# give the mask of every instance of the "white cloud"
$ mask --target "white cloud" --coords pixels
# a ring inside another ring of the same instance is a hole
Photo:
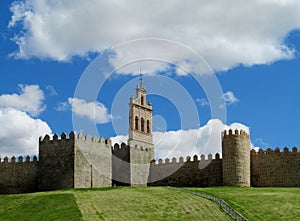
[[[270,145],[270,144],[266,142],[261,138],[256,138],[254,141],[257,145],[264,148],[265,149],[271,146]],[[258,149],[257,150],[258,152]]]
[[[235,123],[228,126],[223,124],[220,120],[216,119],[212,119],[205,125],[197,129],[188,130],[170,131],[164,133],[162,132],[154,132],[154,139],[156,151],[156,157],[164,159],[166,157],[173,158],[171,157],[189,156],[205,154],[205,155],[212,154],[221,153],[221,133],[226,129],[232,128],[235,129],[243,129],[249,133],[249,128],[243,124]]]
[[[49,93],[51,96],[57,96],[58,94],[54,87],[52,85],[48,85],[47,84],[46,89]]]
[[[38,85],[19,85],[20,90],[21,90],[20,94],[4,94],[0,95],[0,108],[13,108],[18,110],[27,112],[28,113],[33,116],[38,116],[41,112],[45,110],[46,106],[43,103],[44,98],[44,94],[42,90],[40,89]]]
[[[72,107],[73,113],[79,116],[88,118],[88,119],[96,122],[97,123],[106,123],[110,121],[111,121],[111,116],[108,112],[106,107],[101,103],[97,102],[87,102],[84,100],[76,98],[68,98],[69,103]]]
[[[38,155],[38,137],[47,134],[51,134],[51,129],[47,123],[39,119],[34,119],[24,112],[11,108],[0,108],[0,149],[1,157],[7,156],[34,155]]]
[[[235,103],[239,101],[238,99],[232,91],[228,91],[223,94],[223,95],[225,102],[229,105]]]
[[[0,152],[2,156],[8,155],[9,156],[16,155],[14,156],[25,155],[36,155],[38,152],[38,137],[45,134],[50,134],[51,130],[47,123],[39,119],[32,118],[31,116],[36,117],[47,107],[43,104],[44,98],[44,94],[38,85],[19,85],[20,93],[18,94],[4,94],[0,95]]]
[[[294,57],[294,49],[285,44],[284,40],[289,32],[300,27],[300,1],[292,0],[283,1],[277,0],[255,0],[245,3],[239,0],[221,1],[216,0],[208,1],[191,0],[186,3],[179,0],[166,0],[162,2],[157,0],[147,1],[134,0],[129,3],[124,0],[112,1],[82,0],[66,1],[48,1],[28,0],[24,2],[16,1],[11,6],[12,16],[8,26],[12,28],[20,23],[23,27],[16,35],[14,39],[20,49],[13,54],[19,58],[37,57],[42,59],[48,58],[56,60],[65,61],[76,55],[84,56],[91,52],[100,51],[124,41],[150,37],[168,39],[180,42],[188,46],[197,52],[216,70],[226,70],[240,64],[249,65],[268,63],[283,59],[290,59]],[[128,51],[118,51],[115,58],[111,60],[116,67],[124,57],[134,53],[143,56],[151,50],[151,46],[133,48]],[[179,51],[163,50],[168,58],[180,64],[186,62],[189,57]],[[155,62],[145,68],[148,72],[163,69],[167,66],[161,63]],[[139,70],[135,66],[128,71]]]
[[[70,104],[66,101],[67,102],[62,102],[58,103],[56,108],[54,108],[58,111],[66,111],[70,109]]]
[[[116,143],[121,144],[122,143],[126,143],[127,145],[128,136],[126,135],[119,135],[117,136],[109,138],[112,140],[112,144],[114,145]]]
[[[228,91],[223,94],[223,96],[224,102],[229,105],[239,102],[239,101],[235,94],[231,91]],[[196,101],[197,102],[203,107],[205,106],[209,106],[210,105],[206,98],[197,98]],[[226,106],[222,104],[218,107],[220,108],[221,108],[221,109],[225,107]]]
[[[260,147],[258,147],[254,146],[251,142],[251,149],[254,149],[256,153],[257,152],[260,151],[258,150],[262,148]]]
[[[164,159],[168,157],[170,159],[174,157],[178,158],[181,156],[185,157],[189,156],[205,154],[206,155],[211,154],[222,153],[221,148],[221,134],[224,130],[233,129],[243,130],[249,133],[249,128],[241,123],[232,123],[231,125],[227,125],[223,124],[220,120],[216,119],[212,119],[205,125],[197,129],[160,132],[153,132],[153,137],[155,149],[155,159]],[[113,144],[122,142],[127,143],[128,137],[120,135],[115,137],[111,138]],[[253,147],[252,143],[250,147]]]
[[[209,106],[209,104],[206,98],[197,98],[196,100],[202,107],[207,106]]]

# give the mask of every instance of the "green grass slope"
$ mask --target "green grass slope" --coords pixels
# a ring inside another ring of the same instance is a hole
[[[0,220],[31,220],[75,220],[134,220],[228,220],[232,219],[226,214],[214,203],[205,199],[183,192],[162,187],[155,187],[151,188],[143,187],[124,187],[122,188],[108,188],[88,190],[68,190],[28,194],[12,195],[0,195]]]
[[[73,221],[82,220],[80,210],[78,209],[75,196],[71,193],[65,192],[52,192],[47,193],[35,193],[31,194],[9,195],[0,195],[0,221],[19,220],[25,221],[36,220],[42,220],[46,221],[55,220],[59,221],[68,220]]]
[[[249,188],[227,187],[215,187],[213,188],[187,188],[190,190],[197,191],[210,194],[222,199],[249,220],[257,221],[258,220],[268,221],[269,220],[275,221],[280,220],[286,220],[293,221],[300,220],[300,188]]]

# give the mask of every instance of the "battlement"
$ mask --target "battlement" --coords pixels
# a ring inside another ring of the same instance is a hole
[[[75,134],[75,140],[78,139],[76,140],[81,141],[95,143],[102,143],[106,145],[107,147],[111,148],[112,146],[112,142],[110,138],[105,139],[103,136],[98,137],[96,136],[91,136],[88,134],[85,135],[81,132],[79,132],[77,136]]]
[[[64,141],[62,142],[67,142],[74,141],[76,135],[75,134],[72,130],[69,135],[69,138],[67,138],[67,136],[65,132],[62,133],[59,139],[59,135],[55,133],[52,138],[51,140],[50,135],[48,135],[48,134],[43,137],[44,136],[40,136],[39,139],[39,144],[42,145],[40,144],[56,143],[60,142]]]
[[[13,156],[9,159],[7,156],[2,160],[0,156],[0,194],[24,193],[29,192],[33,192],[37,191],[37,180],[38,176],[37,172],[39,164],[38,158],[36,156],[32,157],[28,156],[21,156],[17,157]]]
[[[291,151],[288,147],[284,147],[283,151],[281,151],[279,147],[278,147],[273,150],[274,149],[268,148],[268,149],[264,151],[264,150],[260,148],[259,151],[256,152],[253,148],[251,151],[251,156],[261,156],[266,155],[279,154],[277,155],[282,154],[280,155],[289,154],[299,154],[300,156],[300,152],[297,147],[294,146]]]
[[[177,159],[178,158],[173,157],[171,161],[169,158],[167,158],[163,161],[164,160],[160,159],[157,161],[153,160],[152,159],[151,164],[156,165],[176,164],[181,163],[195,162],[206,161],[210,161],[215,159],[218,160],[220,159],[220,155],[218,152],[216,155],[215,153],[214,159],[212,154],[208,154],[207,157],[203,154],[200,156],[200,160],[198,156],[199,155],[194,155],[192,159],[190,156],[188,156],[184,159],[182,156]]]
[[[112,151],[112,153],[115,153],[121,151],[127,151],[129,150],[129,146],[123,142],[122,142],[120,146],[118,143],[116,143],[111,147]]]
[[[178,158],[173,157],[172,159],[167,158],[164,160],[160,159],[157,161],[152,160],[151,165],[151,172],[148,181],[150,185],[157,186],[214,186],[218,186],[222,185],[222,161],[218,153],[213,156],[212,154],[205,155],[203,154],[199,156],[195,155],[192,157],[188,156],[184,158],[182,156]]]
[[[234,131],[231,129],[227,130],[229,131],[225,130],[223,131],[221,135],[222,137],[222,139],[234,137],[243,137],[249,139],[250,139],[250,137],[248,133],[243,130],[241,130],[235,129]]]
[[[60,137],[55,133],[52,137],[48,134],[43,137],[41,136],[39,139],[40,149],[41,151],[41,146],[43,150],[52,147],[56,147],[60,149],[66,149],[68,145],[69,146],[73,147],[76,141],[80,142],[80,144],[85,143],[102,143],[106,146],[110,148],[111,148],[112,144],[112,142],[110,138],[105,139],[103,136],[98,137],[96,136],[92,136],[92,137],[88,134],[84,135],[81,131],[77,136],[76,133],[72,131],[71,131],[68,138],[65,132],[62,133]]]
[[[116,143],[111,147],[112,155],[126,162],[129,162],[129,158],[130,148],[128,145],[123,142],[122,142],[120,146],[118,143]]]
[[[67,136],[65,132],[62,133],[60,138],[56,132],[51,139],[50,135],[41,136],[39,139],[40,144],[47,143],[51,143],[63,141],[69,142],[67,141],[73,141],[76,139],[80,140],[84,140],[93,142],[97,142],[104,143],[110,145],[112,143],[110,138],[104,139],[103,135],[98,138],[97,136],[92,136],[92,137],[88,134],[84,135],[81,131],[77,136],[76,133],[72,131],[71,131],[69,135],[69,138],[67,138]]]
[[[236,130],[229,129],[222,132],[222,164],[223,180],[223,184],[227,186],[250,186],[250,169],[251,171],[250,164],[250,137],[248,133],[243,130],[234,129]]]
[[[34,163],[38,162],[38,159],[35,155],[31,160],[31,157],[27,155],[25,158],[25,162],[23,156],[19,156],[17,159],[15,156],[13,156],[9,159],[7,156],[3,158],[3,162],[0,156],[0,164],[3,163]]]
[[[282,150],[278,147],[274,149],[268,148],[267,150],[259,149],[258,153],[254,150],[251,150],[250,154],[251,158],[251,185],[259,187],[266,187],[270,186],[274,187],[293,186],[300,186],[300,153],[297,147],[290,148],[286,147]]]

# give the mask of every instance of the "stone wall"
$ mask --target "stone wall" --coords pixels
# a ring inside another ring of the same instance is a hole
[[[6,157],[0,161],[0,194],[33,192],[69,188],[87,188],[106,187],[114,185],[141,185],[182,186],[189,186],[200,187],[230,185],[242,186],[251,181],[251,186],[260,187],[279,187],[300,186],[300,153],[296,147],[291,150],[285,147],[282,153],[279,148],[274,150],[268,149],[264,152],[261,148],[259,152],[251,151],[245,151],[249,148],[250,142],[249,135],[242,131],[229,132],[228,134],[223,134],[223,160],[217,153],[213,159],[211,154],[206,158],[203,154],[200,159],[195,155],[192,160],[189,156],[184,162],[183,156],[179,159],[152,161],[154,152],[153,145],[137,141],[129,140],[130,146],[124,143],[120,145],[116,144],[112,147],[111,140],[107,139],[87,136],[83,137],[82,132],[76,136],[72,131],[68,139],[63,132],[60,139],[56,133],[51,140],[48,134],[39,140],[39,161],[36,156],[31,160],[29,156],[9,159]],[[223,182],[228,180],[232,183]]]
[[[121,147],[119,144],[115,144],[113,148],[112,149],[112,175],[113,179],[112,180],[113,186],[123,186],[130,185],[130,155],[129,146],[122,142]]]
[[[29,156],[27,156],[25,162],[23,162],[23,158],[24,157],[20,156],[17,162],[15,157],[11,157],[10,163],[6,156],[2,162],[0,158],[0,194],[24,193],[37,191],[37,172],[38,164],[37,157],[33,157],[32,162]]]
[[[251,151],[251,186],[258,187],[300,187],[300,153],[295,146],[291,151],[286,147],[282,153],[279,148],[274,149],[276,150],[267,149],[267,151],[259,150],[259,152]]]
[[[57,134],[54,135],[52,140],[50,140],[50,136],[46,135],[44,138],[40,138],[39,145],[39,155],[38,178],[38,189],[43,191],[48,190],[52,190],[68,188],[74,188],[74,151],[75,135],[72,131],[70,134],[70,138],[66,138],[66,134],[64,133],[61,134],[61,139],[59,139]]]
[[[213,159],[211,153],[206,160],[204,155],[201,155],[201,160],[195,155],[192,161],[189,156],[184,163],[183,157],[179,158],[179,162],[175,157],[171,161],[167,158],[164,163],[161,159],[160,161],[151,163],[151,167],[149,179],[149,185],[154,186],[176,186],[199,187],[218,186],[222,186],[223,182],[222,169],[222,161],[219,156],[219,154],[215,154],[215,159]]]
[[[141,185],[146,186],[148,181],[150,168],[150,163],[154,158],[154,148],[153,144],[151,144],[140,141],[129,139],[128,141],[129,145],[130,161],[130,184],[133,186],[139,186]]]
[[[225,130],[222,134],[222,152],[223,174],[223,184],[226,186],[250,186],[250,139],[248,134],[242,130],[235,130],[234,133],[231,129],[227,132]]]
[[[74,188],[92,188],[107,187],[112,185],[112,153],[111,148],[112,144],[110,139],[104,140],[103,136],[98,139],[95,135],[92,139],[88,134],[84,138],[82,133],[79,133],[77,139],[75,139],[75,153],[74,184]]]

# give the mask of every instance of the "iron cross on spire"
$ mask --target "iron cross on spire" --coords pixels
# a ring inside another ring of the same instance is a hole
[[[142,80],[143,82],[141,71],[141,67],[140,69],[140,78],[139,79],[140,83],[140,87],[142,87]]]

